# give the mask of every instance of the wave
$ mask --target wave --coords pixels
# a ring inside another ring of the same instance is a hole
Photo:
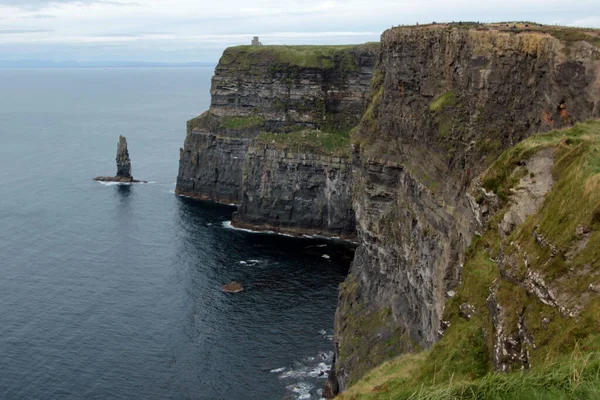
[[[245,265],[249,265],[252,266],[257,264],[260,263],[260,260],[247,260],[245,261],[239,261],[239,264]]]
[[[271,373],[278,374],[278,378],[285,381],[286,380],[294,382],[286,386],[286,389],[291,392],[291,398],[298,399],[322,399],[322,389],[318,389],[323,386],[333,362],[333,351],[327,352],[322,352],[315,356],[306,357],[300,362],[295,362],[293,367],[281,367],[270,370]],[[318,333],[324,337],[328,337],[328,331],[322,330]]]
[[[314,387],[314,385],[307,383],[303,382],[299,382],[288,386],[286,388],[297,395],[296,399],[301,400],[307,400],[312,398],[311,391]]]
[[[223,228],[235,230],[240,231],[257,234],[271,234],[288,237],[295,237],[295,236],[278,232],[270,231],[261,231],[235,227],[232,225],[232,221],[225,221],[221,224]]]
[[[112,182],[94,181],[102,185],[107,186],[123,186],[138,185],[142,185],[155,184],[158,183],[153,181],[147,182],[134,182],[136,183],[130,182]]]

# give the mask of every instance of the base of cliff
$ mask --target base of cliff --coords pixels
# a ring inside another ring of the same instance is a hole
[[[237,211],[233,216],[231,224],[233,228],[259,232],[280,234],[301,237],[312,237],[346,241],[355,244],[357,243],[357,238],[355,234],[340,233],[339,231],[326,231],[319,229],[307,227],[273,225],[266,222],[258,223],[250,223],[240,218]]]
[[[212,202],[225,205],[234,206],[239,206],[239,199],[231,197],[223,197],[225,196],[217,197],[213,196],[199,193],[195,192],[190,192],[182,190],[176,189],[175,192],[176,195],[193,199]]]

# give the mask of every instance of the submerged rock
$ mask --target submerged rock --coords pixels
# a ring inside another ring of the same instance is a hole
[[[238,293],[243,291],[244,290],[242,285],[238,282],[232,282],[230,283],[222,286],[222,288],[223,292],[230,293]]]
[[[146,181],[142,181],[133,179],[131,172],[131,162],[128,151],[126,138],[120,134],[117,150],[116,161],[117,168],[117,172],[116,176],[101,176],[94,178],[95,181],[108,182],[133,183],[146,183]]]

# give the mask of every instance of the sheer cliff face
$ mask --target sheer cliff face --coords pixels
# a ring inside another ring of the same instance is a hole
[[[210,110],[194,120],[189,121],[186,140],[180,156],[180,165],[177,183],[177,193],[224,203],[240,203],[242,199],[242,179],[245,154],[253,139],[261,132],[285,133],[305,129],[344,130],[356,125],[362,115],[373,70],[378,57],[378,45],[356,46],[265,46],[257,47],[243,46],[226,49],[216,69],[211,88],[212,101]]]
[[[240,208],[234,215],[233,224],[238,227],[287,232],[293,234],[310,234],[340,237],[346,239],[353,239],[355,234],[355,221],[352,206],[352,165],[347,157],[337,157],[312,153],[297,153],[261,146],[252,146],[247,153],[244,167],[243,198]]]
[[[459,282],[465,250],[481,225],[480,216],[475,214],[476,202],[466,194],[473,181],[503,150],[534,133],[562,127],[598,115],[600,92],[600,51],[586,42],[564,43],[545,33],[517,33],[444,27],[393,28],[383,34],[380,64],[375,74],[371,103],[352,139],[355,147],[354,178],[354,206],[360,243],[347,281],[341,286],[335,322],[335,344],[336,364],[328,384],[331,392],[342,391],[370,368],[399,353],[430,346],[438,340],[444,327],[441,320],[445,302]]]

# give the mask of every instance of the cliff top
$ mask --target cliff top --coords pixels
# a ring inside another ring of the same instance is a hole
[[[467,30],[471,29],[479,31],[497,32],[501,32],[517,34],[530,33],[545,34],[550,35],[568,44],[579,41],[586,41],[595,46],[600,48],[600,29],[538,24],[534,22],[521,21],[519,22],[503,22],[482,24],[477,22],[467,22],[435,23],[422,25],[393,27],[392,31],[414,30],[449,29],[463,29]]]
[[[357,68],[356,61],[353,55],[365,52],[374,52],[378,50],[379,43],[367,43],[359,45],[341,45],[337,46],[323,45],[303,45],[295,46],[279,45],[255,46],[245,45],[226,48],[220,60],[219,66],[228,68],[247,69],[251,66],[270,66],[285,65],[303,68],[330,69],[334,68],[338,65],[353,70]]]

